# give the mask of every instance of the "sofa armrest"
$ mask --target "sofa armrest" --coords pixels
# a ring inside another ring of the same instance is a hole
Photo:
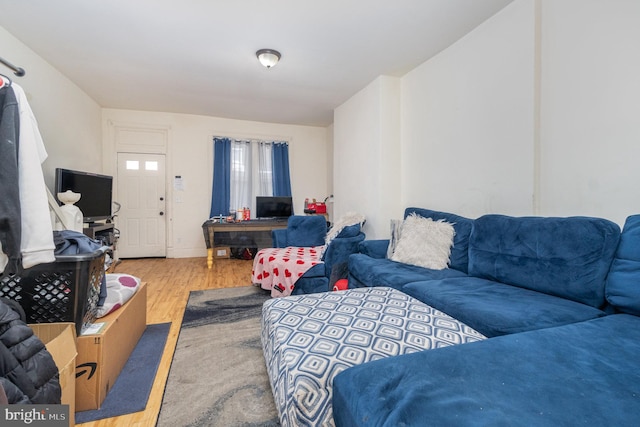
[[[380,239],[376,240],[366,240],[361,242],[359,246],[359,252],[363,254],[367,255],[372,258],[381,259],[387,258],[386,257],[388,246],[390,241],[387,239]]]
[[[344,238],[335,238],[326,249],[323,258],[325,265],[327,278],[330,276],[332,267],[339,264],[348,262],[349,255],[359,252],[358,251],[360,243],[364,241],[365,237],[364,233],[360,232],[357,236]]]
[[[273,248],[283,248],[288,246],[287,241],[287,229],[282,228],[284,229],[273,229],[271,233],[272,235]]]

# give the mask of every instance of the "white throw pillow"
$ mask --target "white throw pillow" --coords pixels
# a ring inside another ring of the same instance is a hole
[[[437,270],[444,269],[448,267],[451,249],[455,232],[452,224],[444,221],[434,221],[430,218],[425,218],[412,213],[407,217],[403,223],[400,237],[397,243],[391,259],[395,261]]]

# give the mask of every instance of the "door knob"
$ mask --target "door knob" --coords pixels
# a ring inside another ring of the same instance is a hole
[[[160,197],[160,201],[164,201],[164,197]]]
[[[161,216],[165,215],[163,214],[165,213],[161,211],[159,214]]]

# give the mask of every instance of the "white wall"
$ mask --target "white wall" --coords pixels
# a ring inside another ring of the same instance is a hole
[[[533,3],[526,1],[510,5],[449,48],[399,79],[380,77],[335,110],[334,188],[337,209],[362,211],[368,218],[365,230],[368,238],[384,238],[389,236],[389,219],[401,217],[406,206],[416,206],[453,212],[471,217],[490,212],[513,214],[531,214],[533,202],[534,170],[535,78],[534,49],[535,17]]]
[[[388,235],[389,217],[395,215],[400,204],[400,124],[400,83],[398,78],[381,76],[334,111],[334,206],[336,219],[349,212],[363,213],[367,219],[364,230],[368,238],[381,238]]]
[[[333,195],[334,187],[334,166],[333,162],[334,152],[334,127],[332,123],[331,125],[326,128],[327,134],[327,149],[326,153],[327,169],[327,193],[326,197]],[[335,220],[334,215],[334,198],[330,197],[327,201],[327,213],[329,216],[329,220],[333,222]]]
[[[212,136],[284,140],[289,140],[290,169],[295,213],[302,213],[305,196],[322,200],[328,195],[327,129],[318,127],[284,125],[181,114],[108,109],[103,109],[105,154],[105,169],[114,174],[116,170],[115,142],[108,131],[109,123],[169,128],[169,146],[167,152],[166,166],[168,181],[167,207],[168,219],[168,257],[197,257],[206,255],[201,225],[208,218],[211,200],[212,162],[213,157]],[[178,175],[185,181],[185,191],[180,194],[181,202],[177,203],[172,193],[171,178]]]
[[[640,2],[625,0],[517,0],[435,57],[401,77],[401,160],[388,162],[402,177],[397,189],[402,199],[389,199],[389,203],[397,203],[395,214],[409,205],[449,211],[474,218],[485,213],[558,216],[585,215],[607,218],[622,225],[627,216],[639,212],[640,196],[637,186],[640,176],[637,160],[640,156],[640,56],[637,49],[640,36]],[[371,156],[379,152],[384,138],[378,122],[381,109],[380,82],[376,81],[335,110],[335,193],[356,201],[366,214],[376,216],[368,231],[368,238],[388,234],[388,221],[377,211],[383,186],[375,177],[393,175],[379,167]],[[366,179],[367,186],[355,186],[358,178]],[[351,174],[340,171],[354,162]]]
[[[35,115],[49,156],[43,165],[45,180],[50,190],[54,192],[54,172],[56,167],[78,169],[98,173],[102,172],[101,125],[101,110],[99,105],[90,98],[82,90],[3,28],[0,26],[0,55],[8,61],[25,69],[27,74],[23,77],[17,77],[7,68],[0,64],[0,72],[8,76],[26,92],[29,103]]]
[[[544,0],[542,4],[542,50],[541,143],[541,189],[540,200],[542,213],[548,215],[591,215],[604,217],[622,224],[626,216],[640,212],[639,169],[640,152],[640,2],[631,0]]]
[[[447,49],[402,77],[402,205],[423,207],[451,212],[473,218],[486,213],[502,213],[514,215],[532,214],[534,155],[534,15],[533,2],[523,1],[508,6]]]

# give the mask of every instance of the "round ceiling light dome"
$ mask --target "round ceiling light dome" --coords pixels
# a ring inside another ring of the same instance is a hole
[[[271,68],[277,64],[281,57],[281,53],[276,50],[270,49],[261,49],[256,52],[256,55],[261,64],[267,68]]]

